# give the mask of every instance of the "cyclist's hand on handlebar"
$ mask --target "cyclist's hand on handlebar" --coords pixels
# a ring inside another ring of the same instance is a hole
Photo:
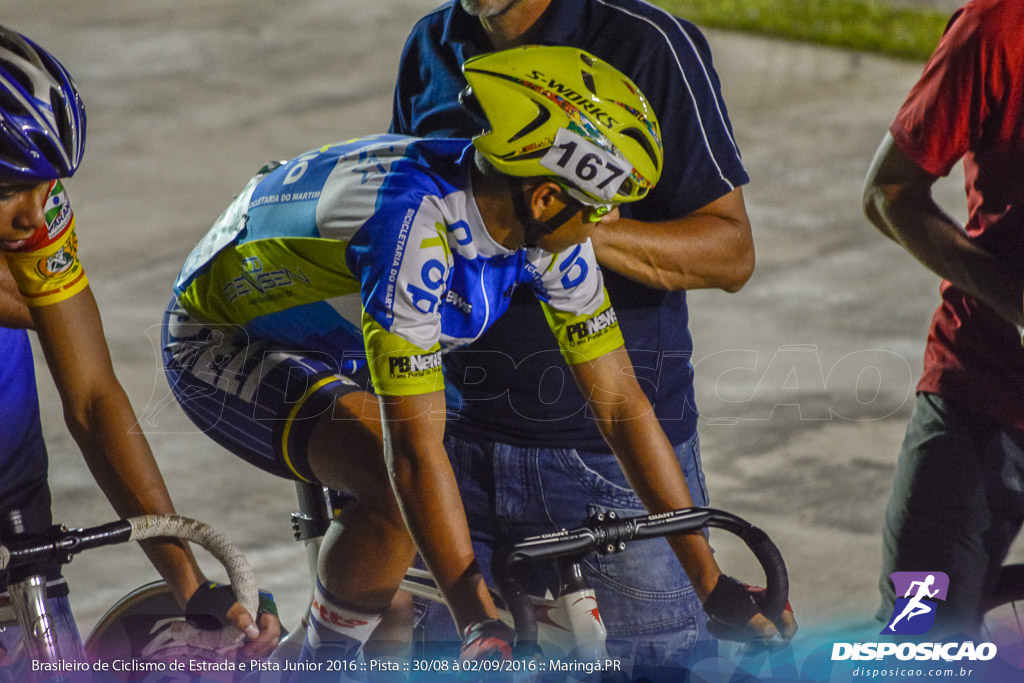
[[[463,635],[463,643],[459,657],[460,661],[475,660],[497,660],[508,661],[514,658],[514,651],[515,631],[498,619],[488,619],[481,621],[475,622],[466,628]]]
[[[773,628],[787,641],[791,640],[798,630],[798,626],[792,606],[787,601],[782,615],[773,622],[762,614],[758,615],[765,623],[761,624],[762,628],[754,627],[761,634],[763,628]],[[766,588],[742,584],[754,600],[760,610],[764,609],[767,593]]]
[[[243,655],[255,659],[262,659],[269,655],[278,645],[281,633],[279,618],[276,612],[272,613],[265,611],[263,596],[261,592],[260,608],[255,624],[247,611],[240,604],[236,603],[228,611],[227,616],[230,623],[236,628],[244,633],[246,638],[245,643],[241,651]]]
[[[253,658],[262,658],[270,654],[277,645],[280,637],[280,626],[276,605],[271,594],[261,590],[259,594],[259,608],[256,622],[245,608],[235,601],[230,585],[220,585],[207,581],[198,588],[189,599],[186,608],[186,614],[195,621],[200,628],[212,630],[230,626],[245,634],[245,643],[241,649],[243,655]]]
[[[709,617],[708,629],[711,634],[720,639],[744,642],[759,640],[771,647],[784,645],[796,632],[797,626],[793,612],[788,602],[780,619],[773,623],[762,612],[766,589],[748,586],[722,574],[714,589],[705,601],[704,608]]]

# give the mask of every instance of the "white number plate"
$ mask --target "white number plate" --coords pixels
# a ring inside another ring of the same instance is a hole
[[[555,143],[540,160],[541,165],[593,195],[609,202],[626,178],[630,169],[627,163],[581,136],[563,128],[556,133]]]

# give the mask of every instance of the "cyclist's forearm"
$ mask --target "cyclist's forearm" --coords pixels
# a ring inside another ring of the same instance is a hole
[[[94,478],[118,515],[124,518],[146,514],[173,514],[175,510],[164,481],[144,436],[137,430],[127,397],[118,385],[110,395],[97,400],[85,423],[76,425],[72,431]],[[193,555],[185,542],[174,540],[152,540],[140,544],[154,567],[167,582],[182,603],[193,593],[203,578]]]
[[[694,506],[685,477],[676,459],[674,451],[652,414],[648,416],[620,422],[612,422],[606,427],[609,444],[618,457],[628,481],[648,511],[654,513]],[[703,534],[696,532],[671,538],[669,542],[701,600],[705,599],[714,587],[721,573]]]
[[[628,357],[621,349],[589,363],[572,366],[585,395],[591,396],[589,406],[603,435],[616,455],[631,486],[649,512],[656,513],[694,506],[687,483],[672,446],[655,418],[649,402],[630,372]],[[675,538],[671,542],[674,551],[691,580],[700,598],[705,599],[717,582],[720,571],[703,534],[696,533]]]
[[[496,616],[487,612],[482,603],[486,590],[483,579],[476,564],[468,529],[456,482],[443,450],[429,454],[422,452],[429,449],[415,448],[421,452],[414,454],[399,449],[394,453],[392,469],[396,493],[411,533],[422,558],[435,578],[452,612],[460,631],[473,622]]]
[[[421,557],[436,580],[452,613],[460,632],[473,622],[496,617],[497,614],[475,560],[468,527],[458,487],[443,445],[444,411],[443,394],[437,392],[433,395],[399,398],[381,397],[382,413],[385,419],[385,455],[396,496],[404,518]]]
[[[146,439],[136,426],[136,419],[129,401],[114,373],[102,328],[99,312],[90,288],[64,301],[30,309],[46,360],[62,400],[65,420],[95,479],[114,508],[123,517],[152,513],[173,513],[173,506]],[[149,553],[156,567],[180,597],[188,597],[202,579],[194,559],[184,545],[171,543],[150,543]]]

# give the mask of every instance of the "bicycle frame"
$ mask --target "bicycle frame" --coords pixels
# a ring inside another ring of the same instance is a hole
[[[580,528],[526,539],[495,558],[492,569],[498,590],[497,599],[503,620],[515,627],[518,643],[536,645],[547,657],[569,657],[579,661],[602,662],[608,658],[605,646],[607,632],[601,619],[596,598],[582,571],[582,559],[591,552],[611,553],[624,551],[628,542],[696,531],[708,527],[720,528],[737,536],[746,543],[765,571],[767,596],[764,614],[773,620],[781,616],[787,602],[789,585],[785,564],[776,546],[764,532],[731,513],[708,508],[691,508],[664,513],[619,519],[614,512],[598,515]],[[305,542],[312,576],[316,576],[316,558],[320,539],[334,515],[328,490],[315,484],[296,483],[300,510],[291,516],[296,539]],[[561,583],[557,596],[546,598],[527,595],[514,577],[518,564],[541,560],[556,560]],[[403,589],[424,599],[444,603],[444,598],[430,574],[424,570],[410,569],[402,583]]]

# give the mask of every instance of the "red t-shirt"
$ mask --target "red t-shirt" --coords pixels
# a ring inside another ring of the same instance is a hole
[[[961,157],[964,161],[968,209],[967,234],[976,244],[1024,274],[1024,52],[1024,3],[1019,0],[973,0],[955,13],[921,78],[911,91],[890,129],[898,147],[928,173],[946,176]],[[926,347],[924,369],[917,391],[934,392],[1012,428],[1024,431],[1024,353],[1017,330],[986,305],[943,280],[940,289],[942,301],[933,318]]]

